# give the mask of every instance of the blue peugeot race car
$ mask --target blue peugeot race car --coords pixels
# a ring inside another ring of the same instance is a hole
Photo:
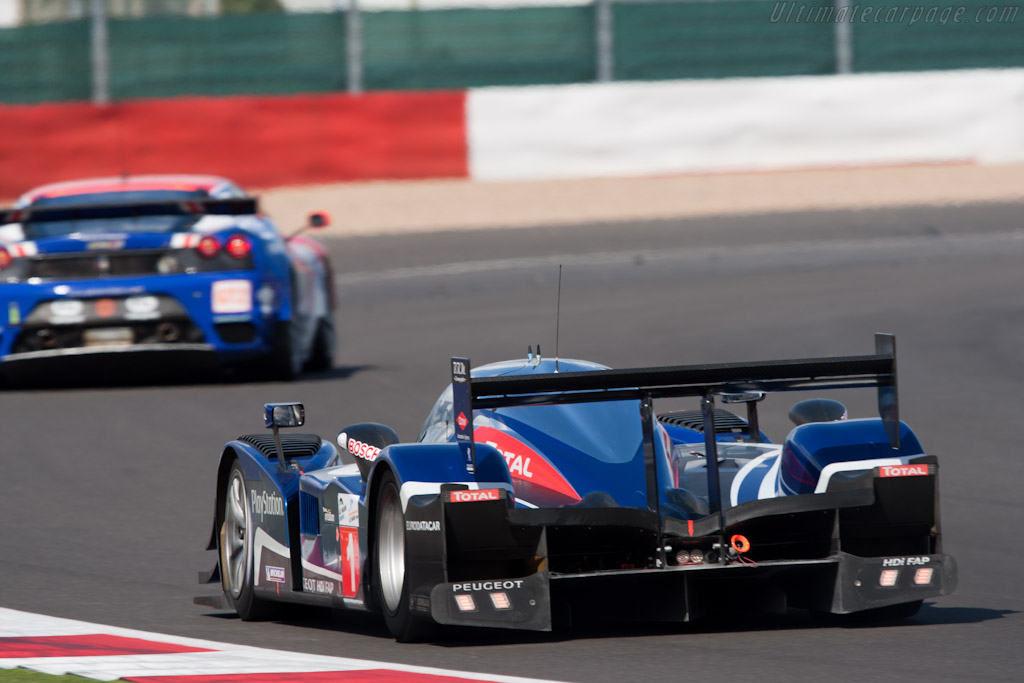
[[[443,624],[547,631],[561,624],[604,618],[680,622],[723,611],[803,608],[814,613],[892,620],[914,615],[924,600],[949,593],[957,584],[957,563],[943,552],[938,503],[938,463],[897,414],[895,339],[877,334],[874,355],[613,370],[590,362],[534,357],[474,368],[465,357],[451,359],[452,383],[441,392],[416,441],[403,443],[388,426],[368,422],[343,427],[335,445],[312,434],[280,433],[304,423],[304,405],[266,404],[266,433],[245,435],[228,443],[220,455],[210,550],[218,550],[218,565],[199,580],[220,585],[217,593],[196,597],[196,604],[236,611],[244,620],[266,617],[278,603],[291,602],[379,612],[398,641],[429,638]],[[789,412],[796,427],[777,444],[759,430],[758,403],[776,392],[859,387],[876,389],[880,416],[852,420],[838,401],[819,398],[800,401]],[[692,409],[655,413],[654,402],[669,398],[695,401]],[[715,407],[718,402],[742,407],[743,416]]]
[[[290,379],[303,369],[324,370],[331,367],[335,342],[334,299],[330,264],[323,246],[299,234],[284,238],[269,219],[258,212],[257,202],[228,180],[214,176],[174,175],[92,179],[43,186],[24,194],[12,209],[0,210],[0,369],[0,374],[41,376],[42,367],[60,363],[89,369],[104,361],[129,359],[204,360],[223,365],[258,359],[261,367],[277,378]],[[313,213],[307,227],[326,226],[326,214]]]

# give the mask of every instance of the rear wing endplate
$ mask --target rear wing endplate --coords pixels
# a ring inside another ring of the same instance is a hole
[[[198,199],[117,203],[90,205],[29,207],[18,209],[0,209],[0,224],[38,222],[126,218],[187,215],[191,216],[214,215],[250,215],[258,213],[258,199],[253,197],[229,199]]]

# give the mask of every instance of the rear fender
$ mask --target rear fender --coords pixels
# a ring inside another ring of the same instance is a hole
[[[798,426],[790,432],[783,447],[778,475],[778,490],[787,495],[814,493],[824,472],[835,469],[842,463],[851,463],[850,469],[857,469],[857,463],[864,463],[866,469],[879,465],[891,465],[925,453],[910,427],[900,421],[900,447],[892,448],[883,420],[876,418],[840,421],[809,423]]]
[[[444,581],[441,559],[443,555],[443,533],[429,533],[440,530],[441,504],[440,497],[441,487],[478,489],[499,488],[507,490],[511,501],[513,491],[512,480],[504,458],[496,448],[482,444],[475,444],[476,460],[475,474],[467,472],[464,455],[457,444],[397,444],[385,447],[375,459],[366,482],[364,504],[366,522],[360,533],[361,576],[366,578],[363,585],[367,608],[380,611],[373,579],[375,575],[372,563],[374,537],[377,525],[375,504],[384,474],[391,471],[397,480],[407,521],[418,521],[432,523],[421,527],[428,533],[416,534],[415,542],[410,542],[407,570],[412,594],[426,599],[429,613],[429,586]]]

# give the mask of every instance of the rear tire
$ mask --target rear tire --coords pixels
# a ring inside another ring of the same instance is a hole
[[[410,609],[408,584],[406,574],[405,541],[405,522],[398,488],[394,475],[389,471],[383,475],[376,499],[375,510],[376,535],[374,541],[373,561],[378,603],[389,631],[398,642],[413,642],[427,639],[437,631],[436,624],[430,619],[413,615]]]
[[[271,379],[283,381],[292,381],[300,374],[302,363],[296,356],[291,336],[292,330],[291,323],[287,321],[281,321],[275,326],[273,344],[267,360],[267,373]]]
[[[252,538],[253,530],[246,483],[241,467],[237,461],[232,466],[225,485],[223,500],[223,513],[218,538],[220,565],[227,599],[242,620],[248,621],[264,619],[271,614],[272,610],[269,604],[255,595],[253,583],[254,557]]]
[[[331,370],[334,365],[334,354],[336,338],[333,316],[329,315],[320,319],[309,358],[304,369],[314,372],[325,372]]]

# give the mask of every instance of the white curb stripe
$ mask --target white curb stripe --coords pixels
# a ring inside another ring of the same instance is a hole
[[[0,669],[25,668],[48,674],[76,675],[97,680],[111,681],[126,677],[272,673],[332,671],[344,672],[371,669],[410,672],[501,683],[552,683],[544,680],[501,675],[483,674],[348,658],[314,655],[223,643],[96,624],[0,608],[0,637],[29,637],[104,634],[210,649],[214,652],[149,655],[121,655],[88,657],[59,657],[3,658],[0,652]]]

